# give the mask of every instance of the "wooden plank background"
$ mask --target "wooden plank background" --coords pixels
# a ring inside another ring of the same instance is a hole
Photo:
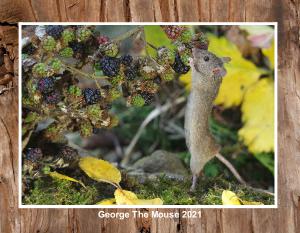
[[[102,220],[97,218],[97,209],[18,209],[17,204],[18,163],[17,144],[17,91],[11,92],[0,97],[0,226],[0,233],[41,233],[46,232],[55,233],[84,232],[127,233],[185,232],[194,233],[199,232],[246,233],[254,232],[287,233],[300,232],[300,132],[299,128],[300,100],[300,1],[294,0],[152,0],[0,0],[0,21],[4,24],[22,21],[130,21],[138,22],[143,21],[275,21],[279,22],[279,82],[278,112],[279,172],[278,176],[279,194],[279,209],[202,209],[202,219],[182,219],[176,220],[156,219]],[[176,209],[174,211],[180,212],[182,210]]]

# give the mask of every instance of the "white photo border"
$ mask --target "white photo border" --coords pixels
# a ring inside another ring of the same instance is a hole
[[[18,22],[19,30],[19,75],[18,79],[19,91],[19,115],[18,119],[19,133],[18,143],[19,147],[18,159],[18,204],[19,208],[29,209],[32,208],[58,208],[56,209],[65,208],[80,208],[111,209],[127,209],[148,208],[153,209],[162,208],[160,209],[171,208],[177,209],[180,208],[205,208],[209,209],[220,208],[229,209],[233,208],[238,209],[271,209],[278,208],[278,134],[278,114],[277,116],[278,102],[278,22],[100,22],[102,23],[96,22]],[[251,26],[264,25],[274,26],[274,83],[275,87],[274,90],[275,94],[274,99],[274,117],[275,121],[274,132],[274,157],[275,161],[274,166],[274,199],[275,203],[272,205],[107,205],[103,206],[97,205],[26,205],[22,204],[22,137],[22,80],[22,26],[26,26],[28,25],[93,25],[98,26],[105,25],[109,26],[118,25],[179,25],[213,25],[217,26],[228,25],[236,26],[243,25]]]

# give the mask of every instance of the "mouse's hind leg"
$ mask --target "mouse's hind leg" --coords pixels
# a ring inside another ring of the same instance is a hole
[[[190,190],[190,192],[194,192],[196,189],[197,183],[199,179],[199,177],[200,177],[204,175],[203,171],[202,171],[197,175],[193,175],[192,178],[192,184]]]

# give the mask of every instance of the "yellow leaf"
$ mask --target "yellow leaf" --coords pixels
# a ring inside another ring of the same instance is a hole
[[[100,205],[115,205],[116,203],[116,202],[115,198],[108,198],[110,199],[105,199],[95,204]]]
[[[224,37],[219,38],[211,34],[208,35],[209,45],[209,50],[217,55],[217,56],[222,57],[226,56],[231,58],[231,61],[224,65],[227,71],[227,75],[223,79],[218,95],[215,101],[216,104],[221,105],[227,108],[233,106],[237,106],[241,104],[244,94],[248,87],[255,83],[264,72],[264,71],[258,68],[250,61],[244,58],[238,48],[232,43]]]
[[[274,41],[273,39],[271,46],[268,48],[266,48],[262,49],[262,53],[268,58],[270,67],[272,69],[274,69]]]
[[[224,190],[222,193],[222,201],[223,205],[241,205],[241,203],[239,199],[235,193],[228,190]]]
[[[48,174],[53,178],[57,179],[66,180],[78,183],[80,184],[84,187],[86,186],[80,181],[68,176],[61,174],[57,172],[49,172]]]
[[[188,91],[191,89],[191,69],[188,73],[181,75],[179,79],[185,86]]]
[[[241,199],[233,192],[228,190],[224,190],[222,193],[222,201],[223,205],[263,205],[263,203],[259,202],[250,201],[246,201]]]
[[[81,159],[80,158],[79,166],[89,177],[97,181],[110,183],[111,184],[118,186],[118,185],[121,180],[121,174],[119,170],[111,164],[109,162],[99,159],[92,157],[85,157]]]
[[[243,114],[242,116],[243,126],[239,131],[239,136],[242,141],[247,145],[249,150],[253,153],[268,152],[274,151],[274,82],[272,78],[265,78],[258,81],[257,83],[250,87],[245,95],[241,110]]]
[[[119,205],[162,205],[163,203],[163,201],[159,198],[151,199],[147,200],[143,199],[138,199],[138,197],[134,193],[130,191],[124,190],[117,188],[114,194],[115,195],[116,203]]]
[[[130,191],[124,190],[117,188],[114,194],[115,195],[116,203],[119,205],[134,205],[134,201],[138,199],[136,195],[132,192]]]

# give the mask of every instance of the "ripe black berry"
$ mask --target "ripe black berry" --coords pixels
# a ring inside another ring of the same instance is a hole
[[[34,54],[37,48],[31,43],[29,43],[29,44],[22,48],[22,53],[24,53],[30,55]]]
[[[100,90],[98,89],[91,88],[87,88],[83,90],[83,93],[85,101],[88,105],[95,104],[100,100],[101,96]]]
[[[39,80],[37,89],[42,93],[44,94],[52,92],[54,89],[54,85],[55,83],[53,77],[44,77],[46,78],[42,78]]]
[[[156,84],[160,84],[161,82],[161,77],[160,76],[156,76],[153,80],[154,83]]]
[[[140,94],[143,98],[145,100],[145,104],[147,105],[151,104],[154,100],[154,94],[146,92],[141,92]]]
[[[47,104],[56,104],[61,100],[61,96],[59,92],[58,91],[54,91],[50,93],[49,93],[45,95],[44,94],[44,99]]]
[[[50,26],[46,26],[46,33],[51,36],[55,39],[59,39],[64,29],[63,26],[59,25],[48,25]]]
[[[69,43],[69,47],[72,48],[73,52],[73,56],[76,57],[80,57],[84,56],[85,52],[85,47],[83,43],[81,42],[74,41]]]
[[[117,75],[118,75],[120,68],[120,63],[118,59],[116,58],[105,56],[100,61],[100,66],[103,72],[103,74],[109,77],[113,77]]]
[[[33,162],[35,162],[40,159],[42,158],[43,154],[40,148],[29,148],[26,150],[25,157],[25,158]]]
[[[126,68],[124,72],[125,76],[127,79],[128,80],[130,81],[135,79],[137,75],[138,72],[135,66],[130,66]]]
[[[130,66],[132,63],[133,59],[131,55],[127,54],[128,55],[123,55],[121,58],[121,62],[123,65]]]
[[[177,53],[175,57],[175,61],[173,65],[172,66],[173,70],[177,73],[180,74],[184,74],[188,72],[190,68],[189,66],[184,65],[184,64],[181,59],[179,54]]]
[[[78,152],[74,148],[67,146],[63,146],[60,150],[58,154],[59,156],[59,157],[63,158],[65,162],[70,162],[78,158],[79,156]]]

